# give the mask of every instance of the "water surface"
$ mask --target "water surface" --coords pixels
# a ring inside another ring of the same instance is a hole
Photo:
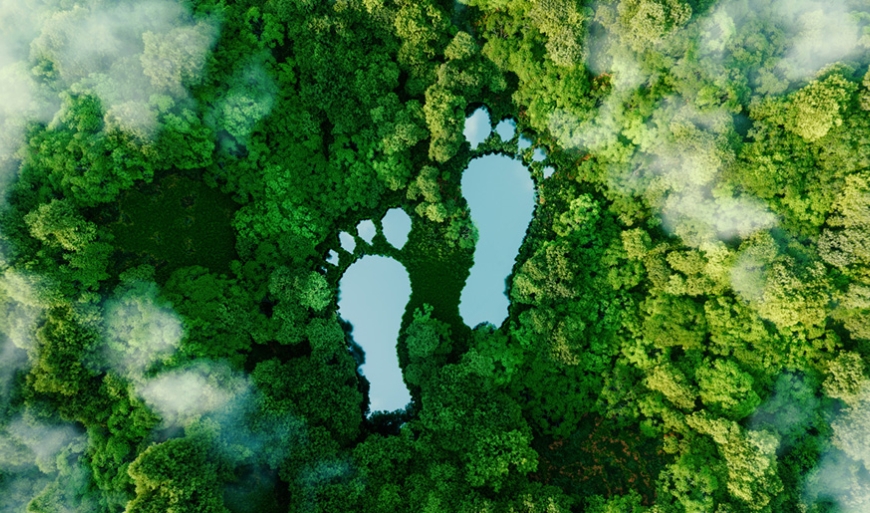
[[[412,225],[411,219],[405,211],[399,208],[389,209],[380,223],[382,223],[383,233],[388,242],[396,249],[402,249],[408,238]]]
[[[495,128],[496,132],[499,136],[502,141],[507,141],[512,140],[516,132],[516,122],[512,119],[504,119],[499,122]]]
[[[534,209],[534,188],[529,171],[521,161],[502,155],[489,155],[471,161],[462,178],[461,185],[462,193],[468,202],[472,219],[478,229],[479,236],[474,255],[474,264],[461,296],[460,313],[467,325],[473,327],[482,322],[488,322],[498,326],[506,318],[509,301],[505,291],[505,280],[511,271]]]
[[[409,276],[404,267],[393,259],[380,256],[365,256],[350,266],[339,282],[339,315],[353,325],[353,339],[365,350],[365,362],[361,369],[371,384],[370,393],[370,411],[391,411],[403,408],[410,402],[410,395],[404,383],[398,361],[396,347],[402,316],[411,293]]]
[[[486,109],[481,107],[476,110],[473,114],[466,119],[464,130],[463,132],[466,139],[471,145],[473,150],[481,143],[488,138],[491,133],[491,125],[489,113]]]
[[[369,220],[362,220],[357,225],[357,233],[359,237],[369,244],[371,244],[376,233],[376,227],[373,221]]]
[[[339,235],[340,244],[343,249],[351,253],[353,252],[356,246],[356,242],[353,236],[346,232],[340,232]]]

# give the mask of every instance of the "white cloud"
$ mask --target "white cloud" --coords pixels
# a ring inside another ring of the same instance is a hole
[[[205,364],[198,364],[193,367],[168,371],[151,378],[136,386],[136,390],[148,406],[161,416],[165,426],[184,426],[206,414],[218,412],[227,407],[232,400],[250,393],[250,386],[247,381],[230,373],[227,369],[220,366],[209,366]]]
[[[722,109],[701,112],[677,96],[662,99],[648,122],[624,128],[617,120],[626,118],[623,93],[613,92],[591,118],[582,120],[565,111],[557,110],[550,115],[549,128],[562,148],[580,148],[591,152],[624,159],[625,150],[618,138],[624,129],[636,145],[632,161],[612,165],[607,177],[609,188],[626,195],[644,197],[649,205],[660,218],[665,229],[682,238],[685,244],[695,247],[708,247],[711,242],[747,237],[758,231],[770,229],[779,222],[762,201],[746,194],[737,194],[720,179],[721,172],[733,163],[734,158],[720,136],[727,132],[732,122],[730,113]]]
[[[206,57],[217,36],[216,24],[211,20],[194,20],[182,2],[171,0],[122,1],[108,5],[94,0],[64,8],[53,2],[40,3],[28,0],[0,0],[0,82],[5,98],[0,108],[0,166],[6,165],[22,142],[23,128],[27,120],[48,121],[60,103],[52,90],[58,87],[94,92],[100,99],[108,121],[117,127],[144,138],[152,137],[157,127],[157,113],[148,102],[155,93],[187,97],[182,82],[196,82],[201,76]],[[36,70],[49,85],[39,85],[30,69]]]
[[[189,366],[164,372],[136,383],[134,387],[135,392],[162,420],[162,429],[188,428],[204,421],[218,428],[218,448],[236,464],[277,470],[286,457],[307,440],[307,428],[304,420],[287,411],[281,411],[269,406],[250,378],[219,362],[206,362],[201,360]]]
[[[706,192],[706,187],[690,186],[684,190],[670,194],[661,206],[660,211],[663,227],[681,238],[685,244],[696,247],[700,247],[716,240],[744,239],[756,232],[776,227],[777,219],[762,202],[749,196],[715,196]]]
[[[108,300],[104,307],[105,331],[104,357],[111,368],[117,372],[133,380],[140,379],[155,363],[167,361],[175,352],[184,336],[183,324],[178,315],[167,305],[161,303],[158,299],[158,286],[153,283],[137,283],[124,290],[119,291],[116,296]]]
[[[266,117],[271,112],[277,93],[277,87],[264,66],[269,54],[263,53],[254,56],[240,66],[230,81],[230,87],[217,102],[213,114],[219,122],[220,127],[226,130],[238,142],[245,143],[259,121]]]
[[[0,426],[0,470],[3,474],[0,484],[0,512],[17,513],[28,509],[28,505],[35,497],[46,494],[52,495],[52,505],[57,512],[91,510],[81,503],[81,508],[70,507],[75,496],[68,469],[75,467],[80,456],[87,448],[87,440],[82,430],[71,424],[51,424],[39,421],[27,414],[14,417],[6,426]],[[58,466],[58,457],[64,460],[64,467]]]
[[[53,425],[37,421],[31,418],[19,416],[13,419],[4,429],[0,429],[0,454],[0,468],[9,471],[13,471],[23,469],[29,466],[37,466],[45,475],[57,471],[55,460],[56,456],[64,449],[71,448],[76,452],[80,452],[84,449],[85,439],[81,431],[70,424]]]
[[[46,307],[50,305],[49,299],[54,296],[51,284],[36,275],[26,274],[8,269],[0,277],[0,331],[2,338],[0,342],[0,398],[5,397],[5,391],[15,373],[29,364],[27,354],[35,349],[34,331]]]
[[[845,0],[774,0],[761,1],[731,0],[720,3],[712,13],[701,21],[704,47],[707,52],[717,53],[726,48],[733,38],[764,26],[782,28],[785,39],[785,53],[780,56],[776,65],[788,80],[805,80],[829,64],[851,57],[867,45],[862,40],[858,24],[850,12],[850,7]]]
[[[862,398],[832,421],[833,434],[832,441],[834,446],[823,455],[816,467],[806,477],[804,485],[804,500],[811,505],[821,499],[834,500],[844,513],[865,513],[870,505],[870,449],[867,445],[867,441],[870,436],[870,398],[866,392]]]
[[[804,79],[827,65],[851,56],[861,48],[858,25],[850,15],[845,0],[782,0],[775,3],[781,16],[785,19],[794,33],[789,49],[780,65],[784,69],[786,76],[792,79]]]
[[[2,406],[10,395],[10,390],[11,382],[16,372],[27,364],[27,356],[26,352],[17,347],[9,338],[4,336],[0,343],[0,406]]]

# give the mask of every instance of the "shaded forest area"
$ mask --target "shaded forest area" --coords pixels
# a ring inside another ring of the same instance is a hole
[[[147,0],[0,0],[0,167],[3,191],[0,229],[0,512],[376,512],[475,513],[864,512],[870,496],[870,197],[870,0],[461,0]],[[483,104],[496,122],[508,117],[548,158],[532,165],[538,205],[507,285],[510,318],[501,326],[465,327],[458,313],[459,294],[472,263],[476,234],[458,184],[469,160],[483,153],[517,151],[495,134],[474,151],[461,134],[466,116]],[[336,312],[340,274],[367,249],[342,250],[337,234],[396,206],[413,216],[412,232],[399,260],[409,269],[413,290],[396,349],[413,400],[405,411],[370,413],[359,348]],[[331,249],[339,255],[339,266],[324,262]]]

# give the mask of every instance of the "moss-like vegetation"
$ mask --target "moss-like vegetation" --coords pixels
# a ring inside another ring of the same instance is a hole
[[[174,173],[149,183],[142,183],[121,194],[117,202],[118,220],[108,225],[115,238],[119,271],[143,263],[155,266],[157,280],[163,283],[175,269],[195,265],[203,266],[216,273],[228,273],[230,261],[236,258],[235,237],[231,222],[238,205],[227,195],[203,183]]]

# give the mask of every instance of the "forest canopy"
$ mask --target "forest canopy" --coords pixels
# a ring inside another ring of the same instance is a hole
[[[507,513],[864,512],[870,492],[870,0],[769,0],[0,0],[0,497],[0,511],[109,513],[346,512]],[[477,234],[459,184],[470,160],[491,153],[521,155],[535,182],[535,211],[505,288],[511,304],[506,322],[468,328],[458,314],[459,297],[474,259]],[[393,257],[406,267],[413,287],[395,347],[412,402],[396,412],[371,411],[362,350],[337,312],[338,282],[351,263],[368,254]],[[378,238],[347,251],[338,235],[395,207],[411,215],[412,229],[401,252]],[[466,117],[481,107],[518,128],[509,141],[493,133],[475,149],[462,136]],[[547,150],[543,163],[531,158],[535,148]]]

